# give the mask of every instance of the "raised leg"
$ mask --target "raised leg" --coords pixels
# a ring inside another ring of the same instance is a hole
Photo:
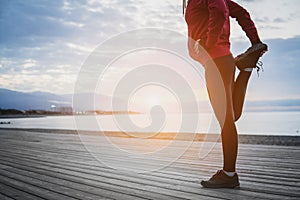
[[[234,84],[233,91],[233,102],[235,121],[236,121],[240,118],[243,110],[243,107],[245,99],[248,82],[252,72],[240,71],[240,72]]]

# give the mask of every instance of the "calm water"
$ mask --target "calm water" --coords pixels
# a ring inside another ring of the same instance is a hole
[[[193,121],[197,115],[192,114],[185,116],[186,121],[183,121],[179,115],[174,114],[170,114],[163,120],[159,120],[159,117],[146,115],[130,115],[129,117],[130,121],[128,122],[125,115],[112,116],[108,115],[98,116],[60,116],[37,118],[2,119],[0,119],[1,122],[11,122],[11,124],[0,124],[0,127],[23,128],[36,128],[59,129],[99,130],[112,131],[137,131],[154,132],[158,131],[167,132],[182,132],[217,133],[220,131],[215,119],[211,114],[202,114],[198,115],[198,127],[195,127]],[[240,134],[280,135],[300,135],[300,112],[250,112],[244,114],[237,124],[237,127]],[[160,124],[161,121],[165,121],[165,124]],[[153,121],[154,126],[150,126]]]

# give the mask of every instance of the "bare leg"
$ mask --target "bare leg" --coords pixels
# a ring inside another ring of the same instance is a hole
[[[234,84],[233,95],[233,103],[234,107],[235,121],[237,121],[241,116],[245,99],[248,82],[252,72],[240,71],[240,72]]]
[[[234,172],[235,170],[237,154],[238,147],[238,143],[237,132],[235,124],[235,119],[233,105],[233,88],[235,71],[235,67],[234,60],[232,56],[223,56],[207,63],[205,72],[207,89],[208,89],[209,96],[213,109],[221,127],[222,131],[222,142],[224,163],[223,170],[230,172]]]

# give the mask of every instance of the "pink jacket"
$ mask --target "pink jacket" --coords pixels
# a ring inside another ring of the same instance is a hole
[[[187,6],[186,11],[185,17],[188,27],[188,32],[189,40],[188,44],[190,56],[203,64],[204,64],[210,59],[212,59],[223,56],[231,54],[229,36],[230,38],[230,23],[229,16],[235,18],[252,43],[260,41],[257,31],[256,27],[250,17],[249,13],[242,7],[236,3],[231,0],[190,0]],[[201,52],[196,55],[194,51],[194,41],[198,40],[199,38],[204,47],[207,51],[211,58],[205,56],[205,52]]]

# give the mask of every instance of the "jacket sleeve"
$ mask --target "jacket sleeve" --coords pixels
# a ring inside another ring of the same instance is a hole
[[[227,8],[226,4],[224,0],[208,0],[208,11],[209,11],[208,28],[207,37],[206,46],[209,48],[213,47],[217,42],[222,32],[223,27],[226,20],[226,14]]]
[[[260,42],[260,39],[257,30],[253,21],[252,20],[248,11],[238,4],[230,0],[226,0],[228,5],[229,11],[231,13],[229,13],[231,17],[235,18],[238,23],[242,28],[245,33],[250,40],[252,44],[255,43]]]

